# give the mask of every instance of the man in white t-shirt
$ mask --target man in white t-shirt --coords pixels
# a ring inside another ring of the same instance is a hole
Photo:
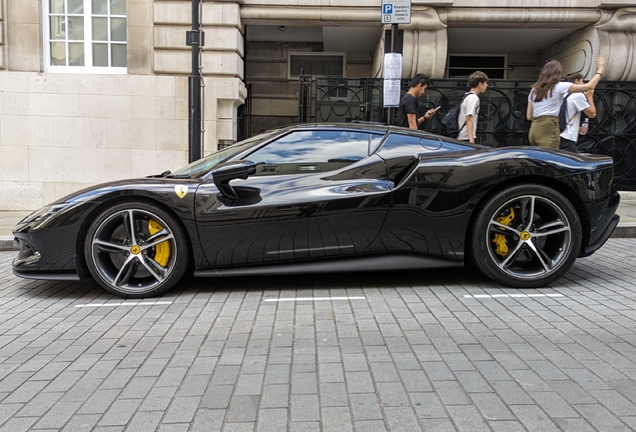
[[[596,109],[593,98],[594,90],[590,90],[583,93],[571,93],[563,103],[567,103],[566,115],[567,121],[565,129],[560,133],[560,149],[578,153],[576,145],[579,134],[583,134],[587,133],[587,129],[580,128],[580,123],[581,111],[589,118],[596,118]],[[567,75],[566,81],[576,84],[584,84],[583,75],[577,72]]]
[[[477,122],[480,106],[480,102],[479,95],[487,90],[489,79],[487,75],[480,71],[476,71],[469,76],[469,81],[470,91],[463,101],[460,110],[458,117],[458,123],[460,126],[460,131],[457,138],[458,140],[467,141],[471,143],[475,143],[477,127]]]

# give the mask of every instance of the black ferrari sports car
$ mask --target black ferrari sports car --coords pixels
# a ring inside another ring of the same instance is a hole
[[[139,179],[110,182],[79,191],[32,213],[12,229],[22,248],[13,263],[13,273],[24,278],[78,280],[92,277],[110,293],[135,298],[157,295],[172,287],[189,271],[196,276],[257,275],[453,267],[469,263],[491,278],[508,287],[528,288],[546,286],[568,271],[577,257],[590,255],[604,244],[618,224],[617,208],[621,199],[613,184],[613,161],[609,157],[568,153],[536,147],[489,148],[398,127],[352,124],[303,124],[269,131],[233,145],[175,171]]]

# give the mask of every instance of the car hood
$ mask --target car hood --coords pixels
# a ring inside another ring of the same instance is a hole
[[[119,193],[127,191],[146,190],[150,190],[158,188],[172,187],[185,184],[191,186],[200,184],[200,179],[166,178],[133,178],[102,183],[79,190],[61,198],[50,204],[73,203],[77,203],[89,201],[100,201],[101,197],[109,195],[113,193]]]

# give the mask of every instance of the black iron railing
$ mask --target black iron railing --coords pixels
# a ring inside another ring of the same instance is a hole
[[[615,162],[615,181],[621,190],[636,190],[636,82],[602,82],[597,86],[594,97],[597,109],[597,117],[591,120],[589,134],[578,139],[581,151],[612,156]],[[357,120],[387,123],[387,110],[383,108],[382,79],[317,78],[313,80],[308,76],[302,76],[300,84],[299,114],[299,122],[346,122]],[[530,123],[526,118],[527,97],[534,81],[493,80],[485,94],[480,95],[481,105],[478,123],[477,142],[495,147],[529,145],[527,137]],[[461,97],[467,90],[467,80],[436,80],[419,100],[420,112],[424,113],[431,108],[442,106],[433,118],[421,125],[422,129],[436,133],[440,131],[440,121],[446,113]],[[408,91],[408,80],[402,80],[402,93]]]
[[[239,106],[238,110],[237,119],[237,140],[241,141],[250,137],[251,137],[251,128],[252,106],[252,84],[247,84],[246,87],[247,94],[246,99],[243,105]]]
[[[382,106],[382,79],[365,78],[359,79],[335,78],[316,78],[312,80],[312,76],[302,75],[299,81],[300,91],[299,112],[304,114],[298,118],[300,122],[346,122],[357,120],[386,122],[386,111]]]

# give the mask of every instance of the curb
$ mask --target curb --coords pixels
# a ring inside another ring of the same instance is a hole
[[[611,238],[636,238],[636,224],[629,224],[621,225],[619,224],[611,236]],[[11,236],[0,236],[0,251],[20,251],[19,243]]]
[[[19,243],[13,239],[13,236],[0,236],[0,251],[19,251],[20,249],[20,243]]]
[[[19,251],[20,247],[19,246],[19,242],[15,241],[13,236],[0,236],[0,251]]]
[[[620,223],[616,228],[612,234],[610,238],[636,238],[636,224],[630,224],[621,226]]]

